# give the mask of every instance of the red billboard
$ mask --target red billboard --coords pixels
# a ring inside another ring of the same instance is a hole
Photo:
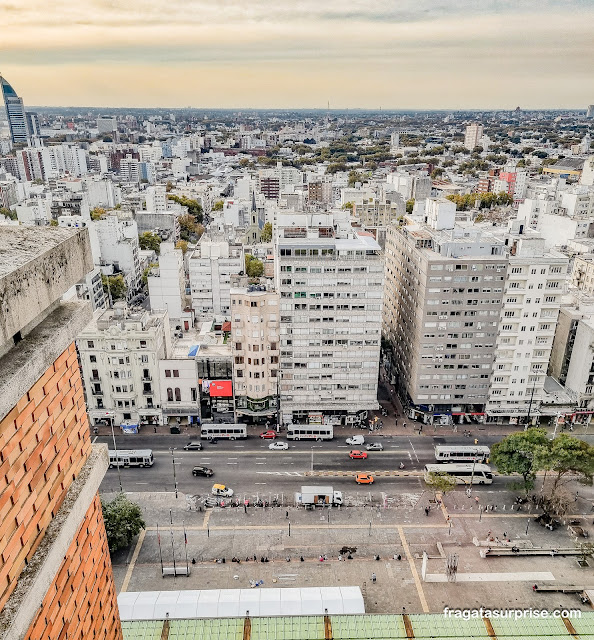
[[[232,380],[224,380],[222,381],[213,381],[210,383],[209,392],[210,397],[233,397],[232,384]]]

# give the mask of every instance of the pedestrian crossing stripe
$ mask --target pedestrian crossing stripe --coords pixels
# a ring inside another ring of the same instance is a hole
[[[381,471],[351,471],[329,470],[320,470],[318,471],[308,471],[304,472],[304,476],[331,477],[354,477],[360,473],[367,473],[375,477],[423,477],[425,472],[419,471],[397,471],[393,470]]]

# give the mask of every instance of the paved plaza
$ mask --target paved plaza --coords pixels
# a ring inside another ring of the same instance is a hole
[[[481,505],[461,489],[447,495],[441,507],[433,502],[431,493],[420,490],[415,493],[388,496],[383,502],[365,507],[338,508],[309,511],[293,507],[259,508],[229,507],[189,512],[184,494],[160,493],[136,493],[127,495],[141,505],[147,526],[132,549],[114,556],[114,570],[118,591],[247,588],[257,583],[265,587],[361,586],[367,613],[440,612],[445,607],[562,608],[583,606],[576,595],[557,593],[533,593],[533,583],[594,587],[593,569],[579,567],[575,556],[548,556],[481,557],[481,549],[498,544],[486,542],[489,536],[501,544],[521,548],[572,548],[576,545],[564,526],[552,532],[537,525],[531,513],[512,510],[512,505],[496,504],[497,494],[481,493]],[[186,567],[186,555],[191,576],[161,577],[161,558],[164,567]],[[447,582],[446,561],[457,555],[457,581]],[[576,513],[589,511],[591,500],[576,501]],[[583,516],[584,527],[593,535],[592,515]],[[430,515],[425,515],[425,506],[431,506]],[[234,556],[242,562],[231,562]],[[427,556],[423,569],[423,553]],[[320,562],[320,554],[328,558]]]

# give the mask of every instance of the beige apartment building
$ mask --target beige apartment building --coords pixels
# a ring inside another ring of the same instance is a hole
[[[231,288],[231,337],[233,360],[233,375],[235,395],[235,413],[237,421],[252,423],[276,422],[278,409],[280,352],[279,329],[279,295],[273,285],[273,281],[262,278],[259,284],[248,284]]]
[[[383,317],[383,332],[391,347],[391,355],[386,364],[394,378],[409,416],[427,423],[443,423],[460,422],[472,415],[482,418],[487,399],[496,346],[497,329],[502,305],[504,282],[508,261],[503,241],[479,229],[456,225],[448,211],[435,208],[436,214],[429,225],[408,217],[404,225],[391,225],[387,230],[385,257],[385,299]]]

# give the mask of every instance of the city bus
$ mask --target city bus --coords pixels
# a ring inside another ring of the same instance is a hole
[[[466,446],[462,445],[457,445],[447,446],[437,445],[434,451],[436,461],[445,463],[450,462],[473,462],[488,463],[490,455],[490,449],[486,446],[470,445]]]
[[[118,450],[117,452],[109,449],[109,469],[119,465],[127,467],[131,466],[148,467],[152,466],[154,463],[153,453],[151,449],[141,449],[137,450]]]
[[[227,424],[222,423],[218,424],[202,424],[201,431],[201,439],[205,439],[210,440],[215,439],[229,439],[233,440],[238,439],[243,439],[247,438],[247,429],[245,425],[237,424]]]
[[[475,464],[467,463],[463,464],[457,463],[451,464],[427,464],[424,468],[424,478],[427,483],[430,473],[445,473],[455,478],[457,484],[478,484],[482,485],[487,484],[492,484],[493,480],[493,476],[490,466],[483,464]]]
[[[292,424],[287,427],[287,440],[329,440],[333,439],[333,425],[304,425]]]

